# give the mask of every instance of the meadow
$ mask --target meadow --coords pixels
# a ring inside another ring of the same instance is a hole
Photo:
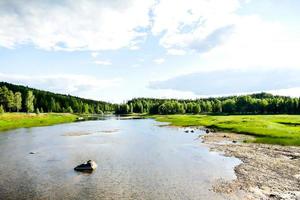
[[[300,146],[300,115],[232,115],[228,116],[206,115],[154,115],[150,117],[152,117],[159,121],[164,122],[168,122],[174,126],[201,126],[220,131],[230,132],[250,135],[255,137],[255,140],[245,141],[246,142],[250,142],[272,144]]]
[[[45,126],[63,123],[72,122],[76,121],[78,117],[78,116],[72,114],[62,113],[44,113],[39,114],[29,113],[31,114],[23,113],[3,113],[5,114],[0,114],[0,131],[3,131],[11,129],[20,128],[24,128],[41,126]]]

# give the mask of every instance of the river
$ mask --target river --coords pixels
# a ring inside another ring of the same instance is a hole
[[[230,180],[235,178],[233,167],[241,163],[238,159],[225,157],[217,153],[209,151],[207,145],[201,143],[199,136],[205,132],[197,130],[193,133],[185,133],[184,129],[165,126],[151,119],[136,119],[120,120],[116,118],[110,118],[105,120],[79,122],[52,126],[11,130],[0,134],[0,199],[7,199],[95,199],[221,199],[225,199],[224,195],[215,193],[211,190],[213,182],[220,178]],[[72,170],[75,166],[90,159],[95,160],[99,167],[92,173],[82,173]]]

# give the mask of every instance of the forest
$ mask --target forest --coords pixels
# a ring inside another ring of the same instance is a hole
[[[107,112],[114,112],[116,105],[109,103],[101,101],[96,101],[77,97],[69,95],[58,94],[41,90],[31,88],[19,85],[16,85],[4,82],[0,82],[0,113],[7,112],[33,112],[40,113],[47,112],[68,113],[72,113],[101,114]]]
[[[237,96],[222,97],[216,98],[207,98],[192,100],[161,99],[145,98],[139,98],[128,101],[126,104],[117,105],[116,113],[121,114],[140,113],[155,114],[182,114],[186,113],[191,114],[198,114],[202,113],[207,114],[273,114],[300,114],[300,98],[294,98],[282,96],[275,96],[271,94],[265,93]]]
[[[164,99],[146,98],[136,98],[119,105],[101,101],[96,101],[68,95],[59,94],[8,83],[4,82],[0,82],[0,113],[7,112],[40,112],[75,113],[98,114],[106,113],[127,114],[137,113],[146,114],[209,114],[300,114],[300,98],[295,98],[283,96],[277,96],[266,93],[262,93],[247,95],[210,98],[205,98],[193,100]]]

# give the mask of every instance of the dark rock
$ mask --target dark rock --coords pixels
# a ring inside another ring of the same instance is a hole
[[[188,133],[189,131],[190,130],[185,130],[185,133]]]
[[[194,133],[194,130],[191,130],[192,133]]]
[[[90,172],[96,169],[97,168],[97,164],[93,161],[91,160],[86,161],[88,162],[79,165],[74,168],[75,171],[82,171],[82,172],[86,171],[90,171]]]
[[[231,142],[236,143],[238,142],[234,140]]]
[[[35,154],[37,152],[31,152],[28,154]]]
[[[205,132],[208,134],[210,132],[207,128]]]

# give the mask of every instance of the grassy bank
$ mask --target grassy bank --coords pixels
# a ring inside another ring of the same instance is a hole
[[[52,113],[36,114],[16,113],[3,113],[5,114],[0,114],[0,131],[1,131],[18,128],[29,127],[46,126],[51,125],[76,121],[77,117],[76,115],[70,114],[62,114]]]
[[[157,115],[152,117],[159,121],[164,122],[169,122],[173,125],[178,126],[202,126],[219,130],[237,133],[241,133],[250,135],[255,136],[256,139],[248,142],[252,142],[273,144],[288,145],[300,146],[300,115],[246,115],[224,116],[196,115]]]

